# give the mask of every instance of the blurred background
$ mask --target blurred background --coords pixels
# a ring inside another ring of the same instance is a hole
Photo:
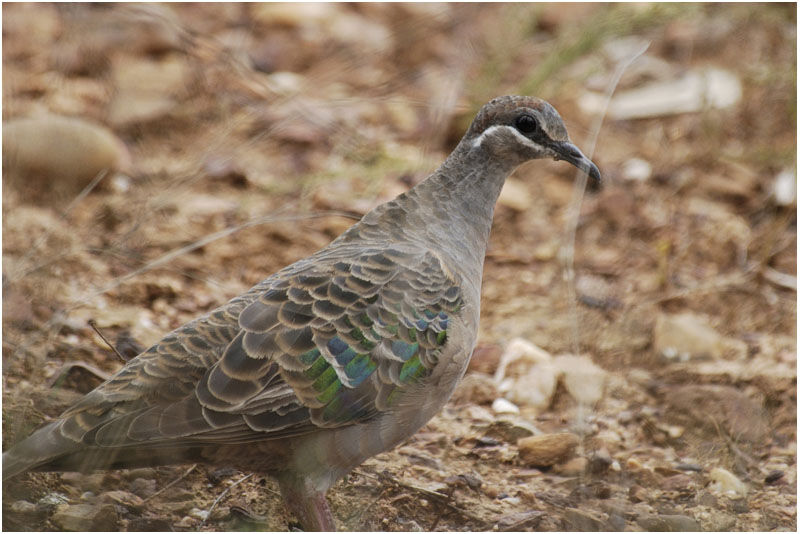
[[[502,94],[532,94],[550,100],[564,118],[574,142],[598,164],[608,185],[599,195],[579,195],[572,166],[554,162],[523,166],[509,179],[499,201],[485,266],[479,343],[464,381],[443,413],[397,450],[371,459],[334,487],[329,498],[341,529],[356,530],[796,530],[796,72],[796,5],[790,4],[239,4],[3,4],[3,449],[64,409],[124,364],[90,326],[91,320],[127,359],[174,328],[230,299],[268,275],[325,245],[364,213],[424,179],[455,146],[481,104]],[[287,521],[272,479],[213,468],[181,466],[83,475],[37,474],[3,486],[3,527],[27,530],[167,530],[286,529]]]

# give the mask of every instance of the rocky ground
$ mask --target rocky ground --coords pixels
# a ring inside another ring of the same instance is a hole
[[[452,148],[480,105],[497,94],[536,94],[555,104],[580,148],[592,154],[608,183],[596,196],[574,193],[574,169],[562,163],[524,166],[510,179],[499,202],[485,267],[480,337],[469,372],[446,409],[406,443],[365,463],[332,489],[329,500],[342,530],[796,530],[796,7],[792,5],[492,5],[366,4],[36,5],[3,5],[3,449],[74,402],[123,364],[88,324],[92,321],[126,358],[181,324],[236,295],[267,275],[325,245],[360,215],[424,178]],[[92,474],[34,474],[3,484],[4,530],[285,530],[289,523],[272,480],[249,473],[187,465]],[[609,107],[603,98],[622,73]]]

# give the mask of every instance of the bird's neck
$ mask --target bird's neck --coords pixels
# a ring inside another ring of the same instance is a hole
[[[495,204],[507,176],[513,171],[514,165],[491,158],[479,148],[475,149],[463,141],[434,173],[410,190],[371,212],[361,221],[367,226],[402,229],[402,238],[422,244],[440,252],[457,269],[480,280],[485,253],[492,222]]]

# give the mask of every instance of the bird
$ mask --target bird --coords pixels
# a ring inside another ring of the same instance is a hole
[[[337,527],[325,494],[334,483],[370,457],[398,446],[429,421],[445,405],[465,371],[477,340],[483,265],[497,198],[507,177],[523,162],[546,158],[568,162],[588,175],[590,186],[602,183],[599,168],[572,143],[560,115],[550,103],[532,96],[506,96],[493,99],[481,108],[461,140],[437,170],[409,190],[372,210],[323,249],[278,271],[225,304],[172,331],[64,412],[3,453],[3,480],[28,471],[87,471],[200,462],[276,477],[287,510],[305,531],[333,531]]]

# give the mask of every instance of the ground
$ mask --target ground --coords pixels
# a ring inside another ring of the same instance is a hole
[[[303,4],[3,5],[3,450],[64,409],[124,364],[90,326],[90,321],[128,357],[188,320],[224,302],[278,269],[322,247],[368,210],[422,180],[451,150],[482,103],[500,94],[534,94],[550,101],[562,113],[573,140],[602,170],[607,186],[598,194],[575,194],[573,168],[561,162],[531,163],[517,170],[500,198],[485,264],[479,342],[465,379],[446,408],[404,445],[369,460],[333,487],[328,498],[342,530],[796,530],[796,6],[784,5]],[[222,469],[188,465],[91,474],[27,474],[3,485],[3,527],[7,530],[175,530],[286,529],[290,524],[271,478]],[[672,84],[712,68],[725,73],[721,97],[712,96],[710,83],[689,88],[697,109],[663,107],[682,91]],[[621,106],[646,88],[644,113],[625,116]],[[617,91],[610,107],[592,107],[612,87]],[[646,48],[614,85],[615,72]]]

